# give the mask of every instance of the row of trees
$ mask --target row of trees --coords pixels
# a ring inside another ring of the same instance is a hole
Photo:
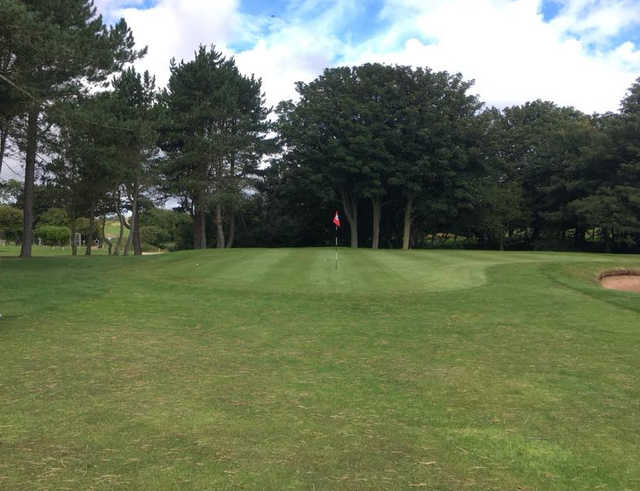
[[[141,216],[169,197],[192,224],[190,230],[181,227],[179,244],[195,248],[241,245],[311,245],[329,242],[331,212],[339,207],[348,224],[347,241],[353,246],[418,248],[427,237],[463,236],[469,244],[500,248],[589,248],[588,235],[607,249],[637,247],[640,242],[640,82],[632,85],[617,114],[589,115],[542,100],[500,109],[485,108],[462,75],[419,68],[373,64],[328,69],[311,83],[297,83],[298,101],[280,102],[271,121],[259,80],[241,74],[234,63],[213,48],[199,47],[192,61],[171,61],[169,85],[158,91],[152,74],[136,72],[130,64],[146,52],[134,49],[133,36],[123,20],[108,28],[89,0],[66,0],[62,2],[0,0],[0,156],[13,144],[24,157],[25,185],[13,202],[22,209],[21,256],[30,257],[34,226],[48,207],[64,209],[72,236],[86,217],[87,253],[91,252],[96,217],[117,216],[121,229],[113,253],[142,252]],[[4,213],[15,220],[15,210]]]
[[[372,228],[372,248],[379,248],[383,202],[394,198],[403,202],[403,247],[408,249],[412,223],[416,207],[436,207],[462,184],[464,176],[475,176],[481,171],[478,148],[480,144],[479,125],[474,124],[476,115],[481,106],[477,98],[466,93],[472,83],[463,81],[461,76],[418,68],[367,64],[355,68],[343,67],[329,70],[309,84],[299,83],[297,87],[300,97],[299,103],[286,102],[279,106],[279,129],[287,149],[284,161],[291,173],[299,172],[305,187],[311,187],[314,181],[330,187],[339,200],[349,223],[351,247],[357,247],[359,242],[359,211],[361,201],[365,200],[371,203]]]
[[[495,108],[483,110],[478,98],[468,93],[472,85],[457,75],[407,67],[369,64],[356,67],[328,69],[310,84],[298,83],[299,103],[286,102],[279,105],[279,130],[286,152],[265,172],[264,191],[268,206],[287,216],[287,210],[307,210],[310,216],[300,224],[301,233],[313,238],[313,231],[304,231],[304,224],[317,222],[314,212],[339,202],[348,222],[351,247],[361,244],[406,248],[423,244],[426,236],[454,234],[472,238],[475,245],[527,248],[588,248],[586,233],[590,231],[606,250],[640,246],[640,81],[632,86],[622,103],[620,114],[589,115],[540,100],[499,110]],[[360,223],[363,214],[371,224]]]
[[[38,155],[50,153],[46,148],[47,138],[61,130],[57,125],[52,132],[61,111],[61,105],[82,97],[126,64],[134,61],[145,52],[135,50],[132,34],[123,20],[108,28],[97,14],[92,1],[69,0],[58,2],[46,0],[31,0],[23,2],[0,0],[0,67],[3,82],[0,86],[2,141],[4,151],[8,135],[13,135],[25,157],[23,205],[23,232],[21,256],[30,257],[33,234],[33,195]]]
[[[25,182],[19,201],[23,210],[22,257],[30,257],[34,225],[34,186],[38,169],[41,182],[55,190],[55,197],[49,205],[61,207],[67,212],[73,237],[78,217],[89,217],[87,254],[91,253],[95,217],[111,213],[119,218],[122,230],[114,251],[119,254],[124,228],[130,229],[124,252],[142,253],[139,216],[144,204],[171,196],[180,200],[182,209],[193,218],[193,248],[207,247],[206,213],[213,205],[216,219],[216,246],[231,247],[235,239],[235,222],[239,200],[247,179],[253,175],[266,148],[267,114],[259,80],[240,74],[233,59],[227,59],[213,48],[200,47],[192,61],[171,62],[171,77],[167,89],[157,91],[153,75],[125,68],[147,51],[135,50],[132,34],[123,19],[112,27],[105,26],[90,0],[68,0],[64,2],[0,0],[0,49],[2,113],[0,117],[0,140],[4,157],[8,141],[13,141],[24,156]]]

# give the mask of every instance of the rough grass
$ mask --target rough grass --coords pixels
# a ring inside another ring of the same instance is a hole
[[[116,241],[119,235],[120,225],[119,220],[107,220],[105,226],[105,236]],[[123,231],[123,243],[125,243],[127,239],[128,235],[128,229],[125,227]]]
[[[0,259],[0,489],[406,489],[411,488],[450,489],[636,489],[640,487],[640,296],[601,289],[597,282],[600,271],[640,266],[636,257],[576,254],[342,250],[337,272],[332,248],[187,252],[148,257]]]
[[[62,246],[41,246],[33,244],[32,247],[32,256],[36,257],[47,256],[70,256],[72,250],[70,245]],[[4,245],[0,245],[0,257],[16,257],[20,255],[21,247],[12,243]],[[93,247],[92,250],[92,255],[105,255],[109,252],[106,247],[101,248]],[[78,249],[78,255],[84,255],[85,251],[85,246],[80,246]]]

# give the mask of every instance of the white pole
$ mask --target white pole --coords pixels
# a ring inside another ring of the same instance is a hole
[[[336,253],[336,270],[338,270],[338,228],[336,225],[336,235],[335,239]]]

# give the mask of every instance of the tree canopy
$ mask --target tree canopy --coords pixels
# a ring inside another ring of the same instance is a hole
[[[72,236],[82,233],[90,255],[94,236],[107,241],[113,254],[141,254],[145,245],[170,243],[173,247],[322,245],[333,242],[331,216],[337,208],[345,220],[341,241],[354,247],[405,248],[431,246],[595,250],[640,250],[640,78],[630,87],[617,113],[587,115],[575,109],[539,99],[503,108],[486,108],[473,91],[474,82],[456,74],[431,69],[374,63],[327,68],[312,81],[296,83],[297,99],[280,102],[274,111],[266,106],[260,78],[241,73],[234,60],[212,46],[198,46],[191,60],[169,60],[170,78],[166,87],[157,88],[153,74],[137,72],[132,64],[146,52],[135,48],[133,34],[123,19],[107,26],[90,0],[0,2],[0,172],[9,146],[24,158],[25,183],[0,182],[0,202],[3,206],[5,236],[22,244],[21,256],[30,257],[35,228],[48,242],[64,241],[67,233],[50,227],[68,227]],[[113,245],[103,232],[108,217],[119,223],[119,236]],[[168,200],[178,205],[165,215],[154,207]],[[23,211],[19,224],[15,219],[15,209]]]

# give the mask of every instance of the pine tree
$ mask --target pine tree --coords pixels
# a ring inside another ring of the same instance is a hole
[[[264,152],[264,135],[267,129],[266,117],[269,112],[264,106],[260,80],[240,74],[233,59],[227,59],[218,51],[201,46],[192,61],[171,62],[171,75],[167,89],[161,97],[167,122],[162,140],[162,146],[168,156],[164,169],[166,192],[183,197],[184,207],[190,211],[194,220],[194,249],[207,248],[206,215],[212,205],[215,209],[216,245],[220,248],[233,244],[225,241],[223,209],[225,204],[232,208],[230,223],[233,232],[233,206],[235,198],[240,191],[240,180],[254,171],[261,156]]]
[[[20,135],[25,153],[24,218],[24,230],[21,257],[31,257],[33,215],[33,193],[38,145],[42,137],[41,124],[44,117],[48,117],[56,102],[77,96],[88,89],[88,85],[102,82],[126,63],[133,61],[145,52],[135,50],[133,36],[123,19],[109,28],[97,13],[92,0],[28,0],[24,2],[26,14],[16,20],[23,35],[9,44],[7,50],[12,61],[11,82],[28,100],[21,115],[24,120],[24,130]],[[11,3],[5,0],[1,5],[0,18],[6,16],[6,10]]]

